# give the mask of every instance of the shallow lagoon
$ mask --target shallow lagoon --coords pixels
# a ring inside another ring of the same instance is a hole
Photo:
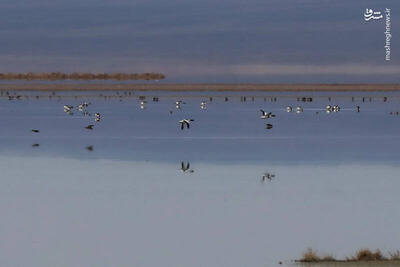
[[[392,251],[400,248],[399,170],[400,116],[388,114],[400,110],[400,94],[343,93],[332,96],[325,93],[249,93],[231,93],[225,102],[226,93],[190,93],[184,94],[153,92],[129,94],[124,92],[79,93],[77,97],[68,92],[46,93],[21,93],[21,100],[9,100],[5,95],[0,101],[0,164],[2,171],[0,182],[0,209],[2,216],[0,231],[0,265],[5,266],[273,266],[282,261],[287,265],[309,247],[342,258],[353,254],[357,249],[366,247]],[[102,113],[101,122],[95,123],[93,116],[84,116],[78,111],[68,116],[63,110],[63,104],[75,105],[84,101],[91,101],[88,111]],[[195,119],[190,129],[181,131],[178,121],[184,118]],[[276,113],[276,117],[268,120],[260,119],[260,108]],[[328,104],[341,106],[341,112],[327,114],[324,107]],[[287,105],[304,107],[302,113],[286,113]],[[188,172],[181,171],[182,162],[191,164]],[[83,129],[87,124],[96,124],[93,131]],[[178,110],[174,103],[178,100],[186,101]],[[313,102],[302,102],[303,97],[313,97]],[[207,101],[205,110],[200,108],[200,101]],[[144,109],[139,108],[144,97],[147,102]],[[266,122],[274,125],[269,131],[265,127]],[[32,133],[30,129],[41,129],[39,134]],[[86,150],[86,146],[93,146],[93,151]],[[272,175],[271,180],[262,176]]]

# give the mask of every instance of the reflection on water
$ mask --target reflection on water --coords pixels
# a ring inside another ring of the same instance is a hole
[[[400,170],[398,152],[400,145],[398,118],[400,94],[392,93],[366,95],[345,93],[334,95],[315,93],[304,95],[300,93],[216,93],[120,92],[76,93],[60,92],[2,93],[0,113],[0,166],[2,173],[0,180],[0,209],[2,216],[0,231],[1,266],[279,266],[279,260],[288,266],[309,247],[342,259],[363,247],[392,251],[399,249],[400,194],[398,174]],[[181,120],[190,120],[183,131]]]

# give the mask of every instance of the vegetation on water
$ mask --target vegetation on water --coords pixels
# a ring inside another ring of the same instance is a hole
[[[305,262],[309,263],[316,262],[348,262],[371,261],[400,261],[400,250],[393,252],[388,252],[388,256],[384,256],[380,250],[378,249],[374,252],[368,249],[361,249],[354,255],[341,260],[342,259],[337,259],[330,255],[323,256],[319,255],[313,250],[310,248],[302,254],[302,258],[295,261],[300,262]]]
[[[135,73],[76,73],[78,72],[70,73],[55,72],[37,73],[30,72],[26,73],[0,73],[0,80],[158,80],[166,78],[163,74],[157,73],[143,73],[139,74]]]

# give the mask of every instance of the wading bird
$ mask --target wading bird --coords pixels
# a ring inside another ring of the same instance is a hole
[[[67,113],[72,111],[73,107],[74,106],[64,105],[64,111],[67,112]]]

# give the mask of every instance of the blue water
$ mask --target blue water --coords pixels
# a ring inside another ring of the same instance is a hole
[[[85,92],[29,93],[20,91],[21,100],[9,100],[5,93],[0,100],[0,212],[0,266],[276,266],[280,260],[287,265],[309,247],[339,257],[349,256],[360,248],[379,248],[384,252],[400,249],[399,177],[400,117],[400,94],[396,93],[223,93],[197,92],[191,93],[157,92]],[[91,116],[85,116],[75,108],[73,116],[62,111],[65,104],[76,106],[83,101],[91,102],[87,109]],[[195,119],[190,128],[182,130],[178,121],[185,118]],[[260,109],[273,112],[277,117],[266,120],[260,118]],[[340,112],[326,113],[325,108],[328,104],[341,106]],[[303,107],[303,113],[286,112],[286,106]],[[94,112],[101,112],[101,121],[94,122]],[[177,109],[174,102],[179,100],[187,102]],[[301,97],[313,97],[313,102],[303,102]],[[207,101],[206,110],[200,107],[201,101]],[[95,125],[93,130],[84,129],[89,124]],[[272,129],[266,129],[266,123],[273,124]],[[30,129],[39,129],[40,133],[33,133]],[[140,109],[143,99],[148,102]]]

